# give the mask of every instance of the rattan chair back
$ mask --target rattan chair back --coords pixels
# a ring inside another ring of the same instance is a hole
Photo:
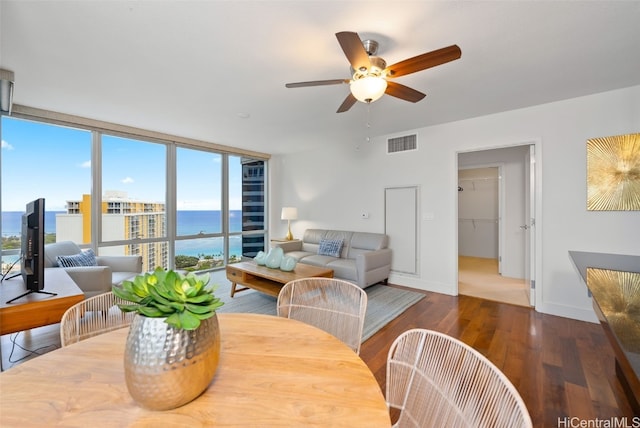
[[[359,354],[367,305],[367,294],[362,288],[348,281],[332,278],[305,278],[292,281],[284,285],[279,294],[277,302],[277,312],[278,316],[294,319],[313,325],[333,335],[344,342],[357,353]]]
[[[471,427],[475,428],[488,427],[497,428],[532,427],[532,422],[524,401],[508,378],[489,360],[473,348],[454,338],[438,332],[422,329],[412,329],[400,335],[393,343],[388,353],[386,383],[386,400],[390,409],[398,409],[399,415],[393,427]]]
[[[119,303],[129,303],[117,297],[111,292],[107,292],[84,300],[69,308],[64,314],[61,320],[60,329],[61,344],[63,347],[97,335],[121,328],[126,327],[130,325],[136,313],[134,312],[122,312],[117,305]]]

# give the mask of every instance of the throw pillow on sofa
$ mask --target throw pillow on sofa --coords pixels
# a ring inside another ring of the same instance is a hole
[[[92,266],[97,266],[97,263],[94,252],[92,248],[77,254],[65,256],[57,256],[56,259],[59,267],[69,267]]]
[[[335,257],[339,258],[342,248],[344,240],[340,239],[321,239],[319,243],[318,251],[318,255],[322,255]]]

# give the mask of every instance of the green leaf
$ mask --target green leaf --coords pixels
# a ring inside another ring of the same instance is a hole
[[[154,288],[150,289],[150,294],[154,301],[158,302],[164,305],[169,305],[174,301],[169,298],[167,298],[161,294],[161,290],[157,288]]]
[[[187,300],[194,297],[198,296],[200,290],[199,289],[196,283],[195,285],[191,285],[185,290],[186,298]]]
[[[194,314],[198,319],[203,320],[213,317],[215,314],[215,312],[208,312],[210,313],[202,314]]]
[[[194,330],[200,326],[200,319],[193,314],[189,312],[183,312],[179,314],[180,321],[183,329],[188,330]]]
[[[136,296],[121,288],[116,286],[112,286],[112,291],[115,296],[120,298],[124,300],[136,302],[139,300]]]
[[[165,316],[170,314],[176,312],[175,308],[172,307],[168,305],[164,305],[155,301],[150,304],[150,305],[154,307],[155,307],[162,312]]]
[[[137,276],[131,286],[131,289],[134,294],[140,297],[145,297],[149,295],[147,284],[142,278],[138,277]]]
[[[156,273],[157,271],[152,274],[146,274],[144,277],[144,282],[149,286],[153,287],[157,285],[159,281],[158,276]]]
[[[162,282],[158,283],[157,285],[151,289],[154,290],[160,295],[169,300],[174,300],[176,296],[172,296],[172,295],[169,288],[168,288],[166,283]]]
[[[177,311],[180,312],[184,311],[184,304],[180,302],[171,302],[170,305],[172,307]]]
[[[133,283],[129,281],[125,281],[122,283],[122,287],[121,289],[119,288],[121,290],[125,293],[131,296],[131,298],[138,298],[135,294],[133,290]]]
[[[150,317],[156,318],[160,317],[164,317],[165,315],[164,313],[155,307],[149,306],[140,306],[138,310],[140,314]]]
[[[165,322],[169,325],[170,325],[176,328],[183,328],[179,314],[177,313],[178,312],[174,313],[168,317],[167,318]]]
[[[185,300],[187,300],[198,295],[199,291],[197,284],[192,284],[186,283],[190,284],[185,287],[183,285],[183,290],[185,294]]]
[[[118,307],[124,312],[134,312],[139,310],[140,306],[141,305],[133,304],[118,304]]]
[[[171,271],[166,271],[164,274],[164,278],[163,282],[164,282],[171,285],[180,277],[176,271],[170,270]]]
[[[186,302],[191,303],[204,303],[214,299],[214,296],[210,294],[202,294],[194,297],[190,297],[186,299]]]
[[[185,309],[190,312],[197,314],[202,314],[206,313],[211,312],[211,307],[207,305],[198,305],[187,303],[185,305]]]
[[[138,304],[143,306],[147,306],[151,304],[153,302],[153,298],[151,296],[147,296],[139,300]]]
[[[189,285],[188,281],[179,279],[180,278],[176,278],[176,279],[173,283],[173,287],[172,292],[176,294],[177,295],[179,299],[183,300],[187,298],[185,291],[185,289],[189,287]]]

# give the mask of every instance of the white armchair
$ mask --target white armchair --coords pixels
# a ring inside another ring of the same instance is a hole
[[[95,256],[95,265],[83,266],[62,267],[84,293],[86,298],[107,292],[111,290],[112,285],[118,285],[124,280],[142,273],[142,258],[138,255],[131,255],[129,256]],[[71,256],[83,254],[81,248],[73,242],[69,241],[63,241],[45,245],[45,268],[59,268],[57,256]]]

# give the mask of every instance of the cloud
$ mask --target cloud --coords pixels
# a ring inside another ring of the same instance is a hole
[[[88,161],[82,162],[79,166],[84,169],[92,167],[91,166],[91,162],[89,159]]]
[[[2,149],[13,150],[13,146],[6,141],[5,140],[1,140],[1,147]]]
[[[121,180],[121,182],[125,184],[130,184],[134,182],[134,179],[130,177],[127,177]]]

